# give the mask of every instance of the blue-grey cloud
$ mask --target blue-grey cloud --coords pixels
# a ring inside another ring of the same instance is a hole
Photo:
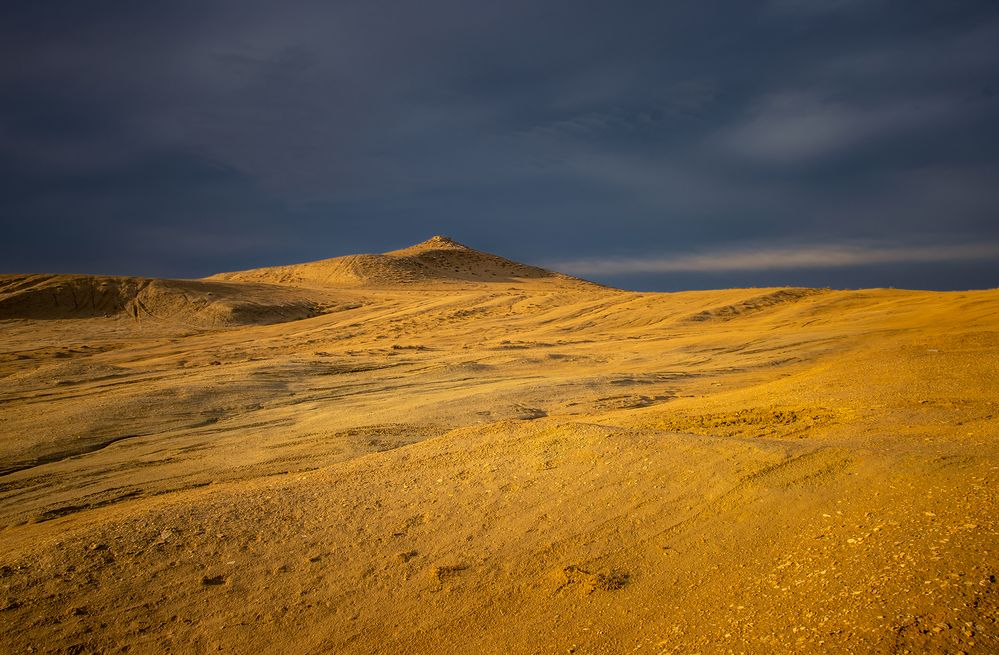
[[[719,135],[719,146],[735,155],[758,161],[794,165],[851,152],[864,145],[884,146],[893,139],[910,137],[922,131],[935,129],[938,125],[961,119],[971,109],[947,97],[894,98],[890,103],[865,104],[824,97],[811,93],[789,92],[772,94],[757,100],[744,120],[726,128]]]
[[[7,3],[0,25],[0,95],[0,266],[6,270],[63,270],[184,275],[397,247],[439,232],[521,260],[548,261],[614,257],[669,258],[774,243],[938,241],[954,244],[998,241],[999,105],[999,7],[985,0],[958,3],[825,0],[681,3],[540,2],[470,3],[457,0],[269,3],[180,1],[175,3]],[[754,284],[763,274],[746,271],[724,284]],[[844,267],[831,268],[826,284],[848,279]],[[872,285],[884,271],[870,269]]]

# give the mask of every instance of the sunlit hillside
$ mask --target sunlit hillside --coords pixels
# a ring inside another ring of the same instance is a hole
[[[0,647],[5,652],[343,653],[901,653],[999,652],[999,291],[948,292],[766,288],[661,294],[620,291],[489,255],[439,237],[409,249],[180,281],[82,276],[4,276],[0,281]]]

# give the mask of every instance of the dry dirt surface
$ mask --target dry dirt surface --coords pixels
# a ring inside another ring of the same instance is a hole
[[[402,251],[226,274],[199,281],[25,275],[0,277],[0,651],[7,653],[822,653],[999,653],[999,291],[940,293],[894,290],[743,289],[662,294],[623,292],[505,260],[439,237]]]

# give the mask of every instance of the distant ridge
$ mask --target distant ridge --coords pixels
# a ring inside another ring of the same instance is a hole
[[[307,318],[337,309],[339,301],[320,291],[347,287],[390,288],[406,285],[477,285],[493,283],[541,285],[545,288],[603,288],[597,284],[476,250],[447,237],[438,235],[413,246],[380,254],[357,254],[306,263],[216,274],[199,280],[176,280],[135,277],[53,274],[0,275],[0,320],[16,319],[119,318],[173,322],[199,328],[276,323]]]
[[[277,323],[311,317],[327,311],[327,307],[313,300],[303,290],[278,288],[257,284],[236,284],[219,281],[177,280],[114,276],[33,274],[29,275],[0,275],[0,319],[29,319],[42,320],[76,318],[116,317],[133,319],[137,321],[154,320],[175,322],[196,327],[224,327],[240,325]]]
[[[261,268],[217,274],[205,279],[244,282],[252,282],[298,286],[391,286],[448,282],[480,283],[532,281],[571,285],[598,285],[553,271],[516,262],[471,248],[444,235],[436,235],[427,240],[409,247],[380,254],[366,254],[350,255],[306,263]]]

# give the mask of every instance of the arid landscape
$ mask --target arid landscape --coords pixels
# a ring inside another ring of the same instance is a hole
[[[179,280],[69,275],[0,275],[0,651],[8,653],[783,653],[997,653],[999,637],[999,290],[956,292],[763,288],[657,293],[622,291],[486,254],[441,236],[404,250]]]

